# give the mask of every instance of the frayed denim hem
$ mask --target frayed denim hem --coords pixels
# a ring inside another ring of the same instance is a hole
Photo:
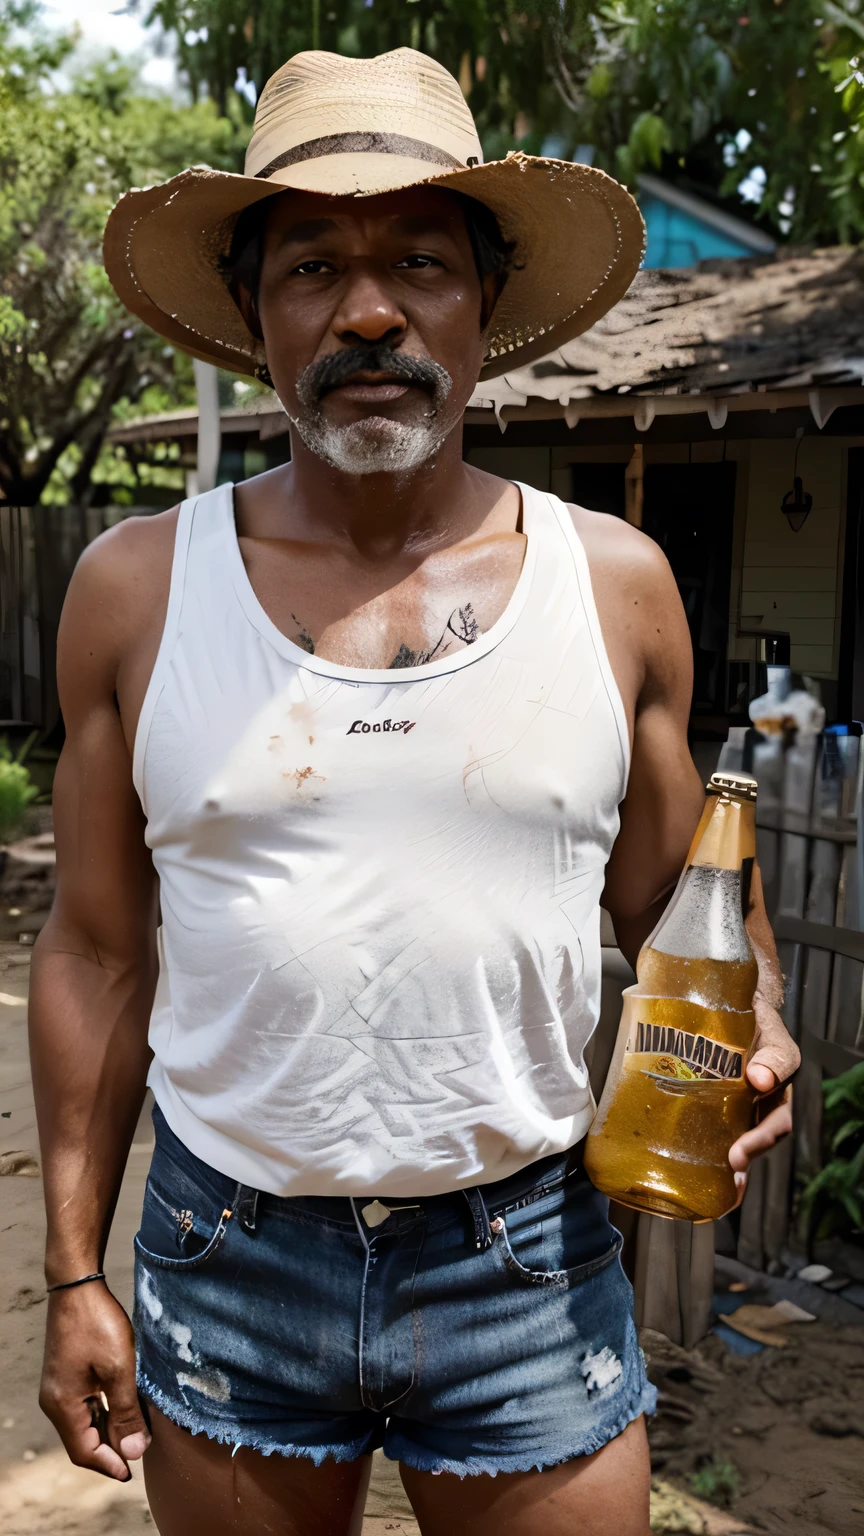
[[[435,1474],[450,1473],[462,1479],[471,1476],[543,1471],[600,1450],[643,1414],[650,1415],[656,1411],[657,1393],[653,1386],[646,1382],[642,1389],[632,1398],[615,1421],[584,1436],[581,1441],[565,1450],[556,1450],[547,1455],[532,1454],[526,1457],[509,1457],[505,1455],[495,1458],[468,1457],[463,1460],[450,1460],[425,1453],[400,1433],[385,1437],[384,1454],[388,1459],[400,1462],[416,1470]]]
[[[186,1405],[169,1398],[140,1371],[137,1380],[138,1391],[173,1423],[195,1435],[203,1433],[210,1439],[238,1450],[242,1448],[249,1448],[266,1457],[276,1454],[286,1457],[306,1457],[318,1467],[328,1459],[336,1462],[351,1461],[380,1448],[380,1441],[373,1433],[348,1444],[333,1446],[300,1445],[280,1443],[252,1434],[245,1433],[241,1424],[203,1419]]]

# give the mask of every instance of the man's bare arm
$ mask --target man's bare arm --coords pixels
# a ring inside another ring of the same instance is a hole
[[[688,749],[687,730],[692,688],[692,651],[687,623],[671,570],[658,547],[633,529],[596,525],[596,548],[591,550],[592,527],[585,538],[601,620],[608,615],[604,631],[615,674],[630,682],[634,694],[631,772],[621,814],[621,828],[607,868],[603,905],[610,913],[619,945],[631,964],[659,919],[678,880],[704,804],[704,791]],[[765,1095],[787,1081],[797,1069],[800,1056],[779,1015],[783,997],[781,972],[764,904],[761,877],[755,869],[746,923],[759,967],[759,982],[754,1004],[757,1022],[756,1047],[746,1070],[752,1086]],[[733,1147],[729,1158],[742,1183],[749,1159],[766,1150],[791,1129],[791,1112],[786,1102],[769,1113]]]
[[[74,576],[63,612],[58,649],[58,682],[67,736],[54,785],[54,818],[57,849],[57,892],[53,910],[34,951],[30,1014],[31,1055],[44,1174],[48,1228],[45,1274],[49,1285],[64,1283],[102,1268],[108,1234],[131,1140],[143,1100],[148,1060],[147,1031],[157,969],[155,942],[158,894],[116,699],[117,679],[133,604],[125,572],[130,538],[111,535],[86,553]],[[137,1401],[133,1337],[128,1318],[102,1282],[51,1295],[41,1405],[56,1426],[73,1461],[124,1480],[129,1476],[126,1461],[143,1452],[147,1435]],[[109,1447],[91,1425],[90,1402],[103,1391],[108,1399]]]

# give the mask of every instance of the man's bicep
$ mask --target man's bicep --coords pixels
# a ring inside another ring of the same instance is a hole
[[[131,762],[114,693],[121,641],[99,569],[77,571],[64,610],[58,645],[58,685],[67,736],[55,776],[53,797],[57,868],[57,897],[52,922],[55,935],[62,926],[77,932],[99,951],[100,958],[127,959],[152,943],[156,910],[156,881],[145,839],[145,819],[132,779]]]
[[[704,792],[690,753],[687,733],[692,690],[692,648],[684,611],[666,560],[656,566],[647,594],[645,621],[646,657],[645,674],[636,709],[631,766],[626,796],[621,808],[621,827],[608,865],[604,904],[613,916],[631,918],[652,907],[677,880],[704,804]]]
[[[118,717],[111,720],[108,706],[98,710],[65,743],[54,781],[54,818],[57,865],[56,919],[81,929],[106,959],[109,952],[118,957],[147,944],[156,918],[155,876],[144,838],[144,818],[132,783],[129,759]]]

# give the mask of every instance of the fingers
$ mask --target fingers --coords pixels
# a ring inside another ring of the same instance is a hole
[[[793,1076],[800,1064],[800,1052],[788,1032],[778,1012],[757,995],[754,1005],[757,1026],[754,1051],[747,1068],[748,1079],[759,1092],[769,1092],[778,1083],[783,1083]]]
[[[108,1444],[102,1442],[99,1429],[92,1421],[93,1415],[90,1403],[84,1397],[72,1402],[64,1397],[55,1396],[50,1388],[44,1388],[39,1398],[40,1406],[55,1426],[70,1460],[76,1465],[125,1482],[130,1480],[131,1474],[123,1458]]]
[[[141,1412],[138,1398],[133,1357],[129,1366],[106,1380],[104,1388],[108,1404],[106,1427],[108,1443],[124,1462],[140,1459],[150,1443],[150,1436]]]
[[[792,1131],[791,1095],[787,1097],[759,1123],[737,1140],[730,1149],[729,1162],[736,1174],[745,1174],[752,1159],[768,1151],[780,1140]]]
[[[98,1429],[94,1426],[82,1438],[87,1444],[86,1454],[89,1460],[78,1463],[102,1474],[123,1482],[131,1480],[131,1474],[125,1462],[110,1445],[101,1442]],[[87,1436],[93,1437],[87,1442]]]

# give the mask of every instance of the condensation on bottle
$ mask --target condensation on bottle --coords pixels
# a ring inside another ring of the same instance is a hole
[[[706,805],[680,883],[660,923],[641,951],[637,963],[637,985],[625,991],[616,1048],[586,1148],[585,1168],[596,1186],[620,1203],[655,1214],[697,1221],[716,1219],[736,1205],[737,1192],[728,1158],[729,1147],[751,1124],[754,1093],[745,1077],[756,1029],[752,1004],[758,969],[744,922],[754,855],[756,780],[741,774],[714,774],[709,783]]]

